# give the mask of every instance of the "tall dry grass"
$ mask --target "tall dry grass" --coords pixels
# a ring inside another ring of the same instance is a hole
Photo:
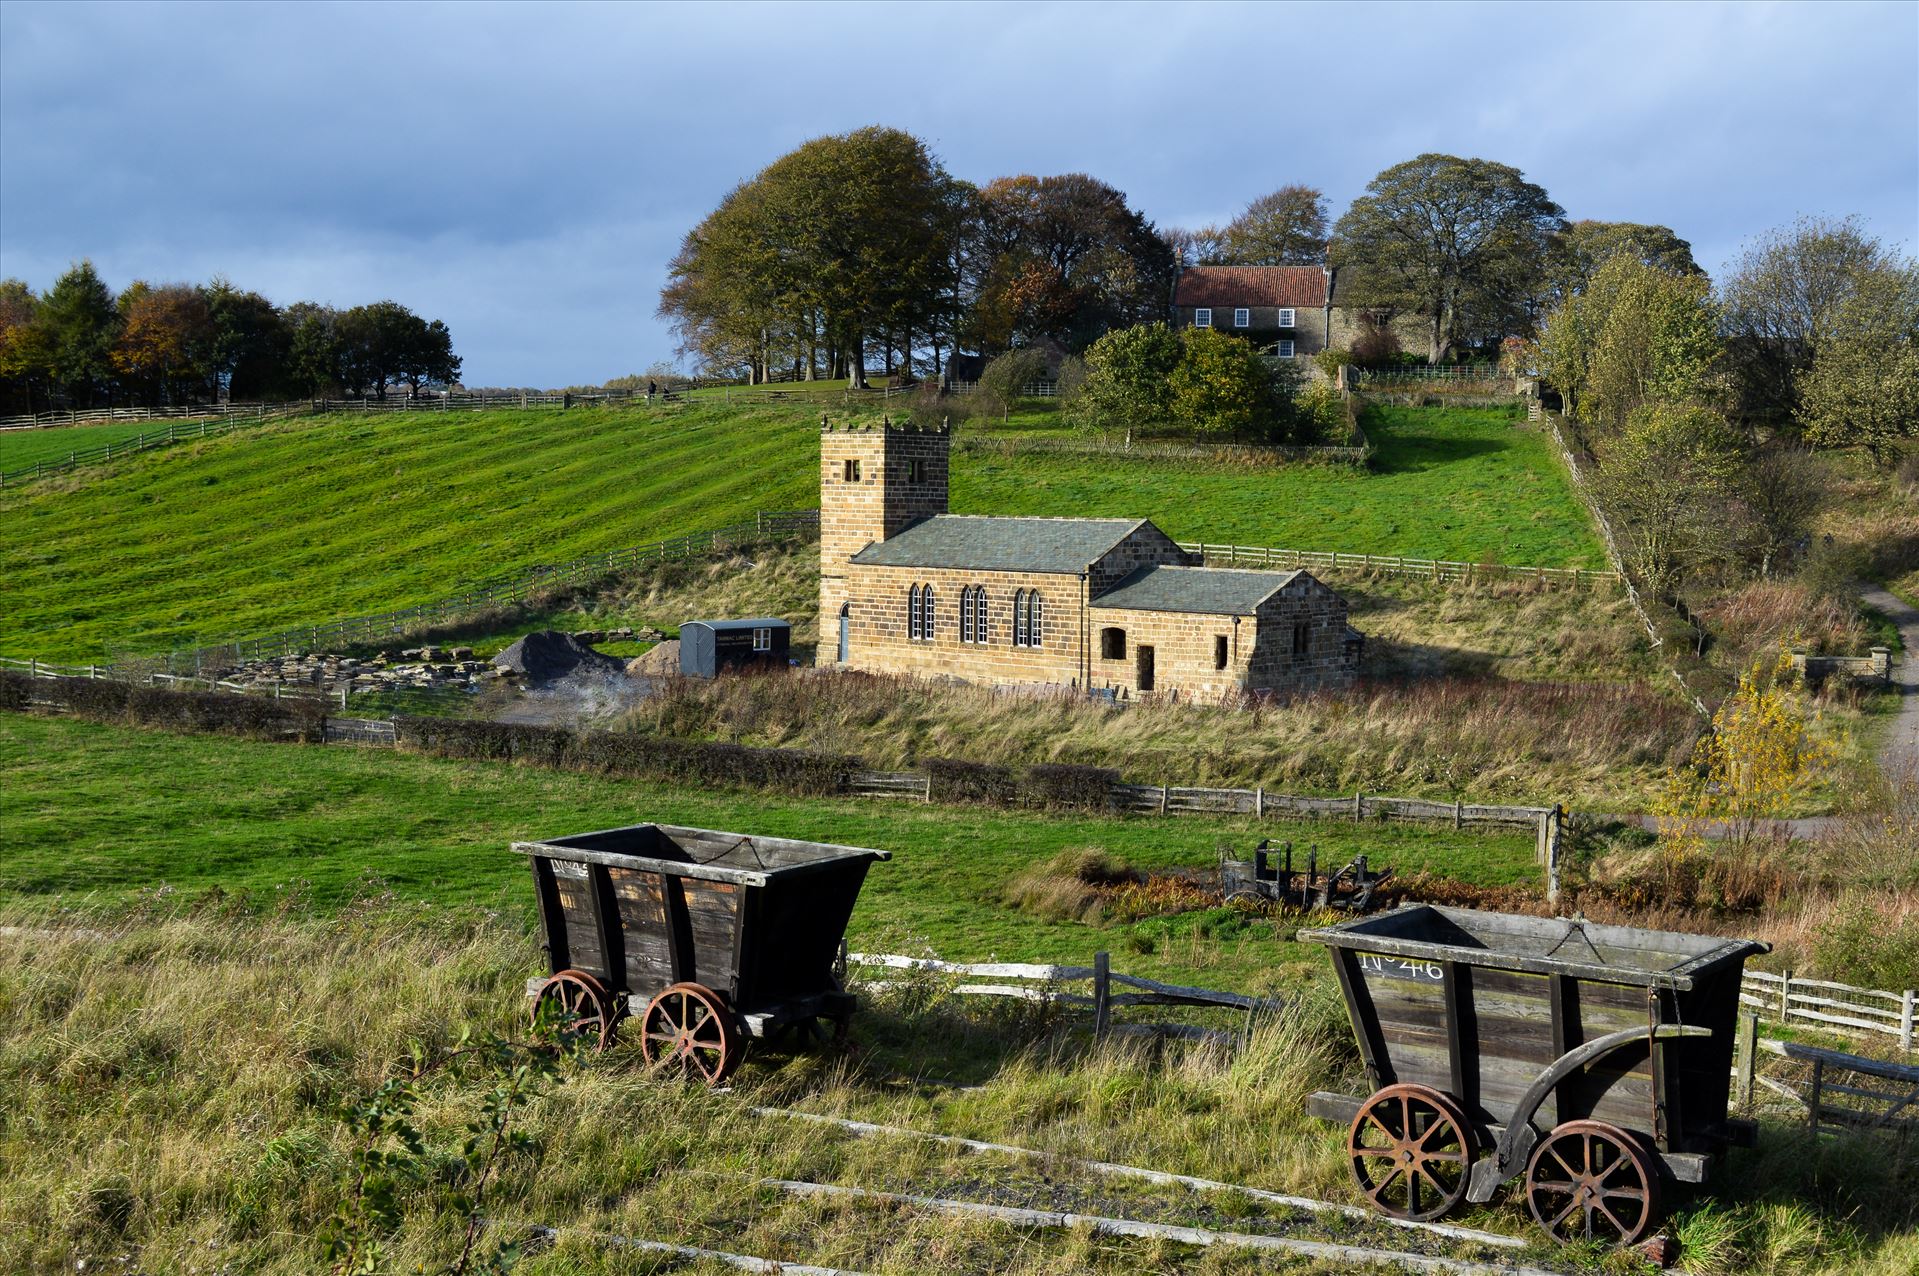
[[[812,673],[673,681],[622,719],[624,729],[664,735],[851,754],[881,768],[905,768],[939,756],[991,762],[1073,763],[1114,768],[1132,782],[1235,786],[1327,793],[1374,792],[1501,800],[1638,804],[1667,767],[1686,757],[1697,725],[1684,706],[1651,691],[1621,684],[1542,684],[1479,679],[1370,684],[1350,693],[1317,695],[1285,702],[1253,700],[1238,712],[1210,704],[1156,702],[1125,707],[1101,705],[1070,694],[1022,694],[904,677]]]
[[[868,994],[854,1056],[754,1055],[725,1094],[648,1076],[629,1048],[589,1062],[525,1114],[535,1155],[513,1165],[488,1198],[499,1239],[536,1224],[561,1229],[559,1245],[527,1260],[529,1274],[653,1270],[653,1260],[606,1245],[607,1236],[634,1236],[873,1272],[1222,1273],[1272,1269],[1254,1256],[956,1221],[916,1211],[790,1198],[759,1183],[772,1177],[1298,1234],[1403,1248],[1407,1238],[1373,1224],[1301,1220],[1246,1200],[1119,1184],[1084,1171],[1073,1158],[1105,1159],[1341,1201],[1350,1197],[1336,1131],[1306,1117],[1299,1102],[1310,1089],[1359,1087],[1349,1029],[1327,979],[1290,992],[1291,1007],[1264,1022],[1243,1051],[1116,1040],[1096,1047],[1054,1008],[966,997],[911,978]],[[215,903],[197,914],[60,919],[12,911],[0,923],[0,1271],[311,1273],[322,1269],[315,1232],[338,1198],[350,1148],[333,1111],[364,1096],[405,1059],[412,1042],[443,1049],[462,1027],[513,1034],[524,1015],[521,982],[537,963],[532,938],[499,921],[369,905],[332,918],[254,915]],[[1808,1148],[1770,1132],[1757,1173],[1735,1167],[1722,1200],[1741,1253],[1779,1273],[1896,1272],[1915,1257],[1911,1167],[1845,1175],[1871,1148],[1841,1144]],[[1054,1154],[1045,1162],[965,1152],[909,1138],[854,1139],[801,1122],[753,1116],[762,1104],[1002,1142]],[[422,1203],[390,1239],[392,1270],[436,1269],[457,1250],[463,1221]],[[436,1139],[472,1115],[481,1095],[458,1085],[437,1092],[421,1115]],[[1470,1212],[1464,1221],[1503,1230],[1524,1228],[1522,1211],[1509,1201]],[[429,1179],[454,1170],[450,1162],[428,1162]]]

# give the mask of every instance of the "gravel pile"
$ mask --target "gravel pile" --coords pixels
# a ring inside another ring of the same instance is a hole
[[[549,630],[529,633],[493,657],[493,664],[504,671],[522,676],[528,685],[535,687],[580,674],[618,674],[624,671],[623,662],[617,658],[600,653],[568,632]]]

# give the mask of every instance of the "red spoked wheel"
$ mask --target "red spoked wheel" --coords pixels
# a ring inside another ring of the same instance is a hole
[[[1623,1247],[1643,1239],[1660,1217],[1659,1176],[1656,1165],[1637,1137],[1608,1123],[1578,1119],[1556,1127],[1534,1151],[1526,1170],[1525,1189],[1528,1207],[1539,1224],[1559,1242],[1592,1241]]]
[[[696,982],[675,983],[652,999],[642,1016],[641,1047],[648,1066],[657,1070],[676,1067],[687,1077],[699,1079],[709,1086],[719,1084],[737,1067],[745,1046],[732,1015],[720,995]]]
[[[1458,1105],[1442,1092],[1415,1084],[1397,1084],[1383,1088],[1368,1099],[1357,1114],[1348,1134],[1348,1155],[1356,1183],[1375,1209],[1392,1218],[1427,1222],[1442,1217],[1465,1199],[1470,1165],[1477,1154],[1475,1136]]]
[[[560,1030],[567,1035],[592,1039],[597,1050],[604,1051],[612,1044],[617,1030],[618,1016],[617,1000],[594,975],[575,969],[567,969],[552,975],[540,988],[532,1008],[532,1022],[538,1024],[545,1006],[557,1004]]]

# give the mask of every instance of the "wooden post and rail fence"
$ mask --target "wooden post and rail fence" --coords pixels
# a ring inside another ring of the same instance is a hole
[[[1155,1034],[1244,1046],[1256,1027],[1258,1016],[1283,1010],[1281,999],[1165,983],[1112,971],[1109,953],[1100,950],[1090,966],[1013,963],[957,963],[891,954],[846,953],[849,965],[1001,982],[951,984],[945,990],[955,995],[1003,997],[1091,1012],[1096,1040],[1111,1035]],[[1240,1029],[1230,1033],[1188,1024],[1118,1024],[1113,1021],[1113,1011],[1139,1007],[1192,1007],[1226,1009],[1243,1015]],[[1088,994],[1068,991],[1064,985],[1091,984]],[[883,978],[875,986],[889,986]]]

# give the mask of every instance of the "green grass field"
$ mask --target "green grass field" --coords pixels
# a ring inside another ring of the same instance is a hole
[[[8,582],[6,654],[76,661],[190,645],[438,599],[463,580],[737,522],[760,510],[817,506],[816,410],[798,405],[744,407],[710,402],[676,411],[640,409],[325,416],[263,426],[232,438],[178,446],[0,495],[0,578]],[[1146,515],[1182,539],[1567,566],[1599,566],[1599,549],[1545,442],[1500,410],[1383,409],[1368,419],[1379,453],[1377,474],[1322,467],[1260,469],[1175,463],[1132,464],[1070,456],[960,457],[953,483],[954,511],[991,514]]]
[[[0,432],[0,471],[10,474],[42,462],[53,463],[66,460],[70,454],[133,438],[141,434],[166,429],[167,422],[139,421],[125,421],[90,425],[66,426]]]
[[[896,857],[871,872],[852,930],[854,944],[899,951],[917,944],[954,959],[1086,960],[1097,947],[1155,946],[1152,953],[1129,953],[1125,969],[1178,969],[1167,919],[1150,919],[1109,931],[1033,918],[998,901],[1010,877],[1068,848],[1097,847],[1138,868],[1211,868],[1222,841],[1247,849],[1263,834],[1316,845],[1339,864],[1359,849],[1403,874],[1424,868],[1489,886],[1531,882],[1534,874],[1531,838],[1373,825],[1252,823],[1244,819],[1074,818],[878,801],[796,799],[757,793],[665,788],[624,780],[352,749],[287,746],[163,733],[9,714],[0,719],[0,865],[0,902],[110,909],[163,890],[190,898],[215,887],[268,900],[295,889],[326,909],[380,890],[423,905],[503,911],[532,920],[532,895],[523,860],[507,851],[509,842],[654,820],[887,849]],[[1278,949],[1276,924],[1217,912],[1178,918],[1180,934],[1209,919],[1246,943],[1233,964],[1236,981],[1257,980]]]

